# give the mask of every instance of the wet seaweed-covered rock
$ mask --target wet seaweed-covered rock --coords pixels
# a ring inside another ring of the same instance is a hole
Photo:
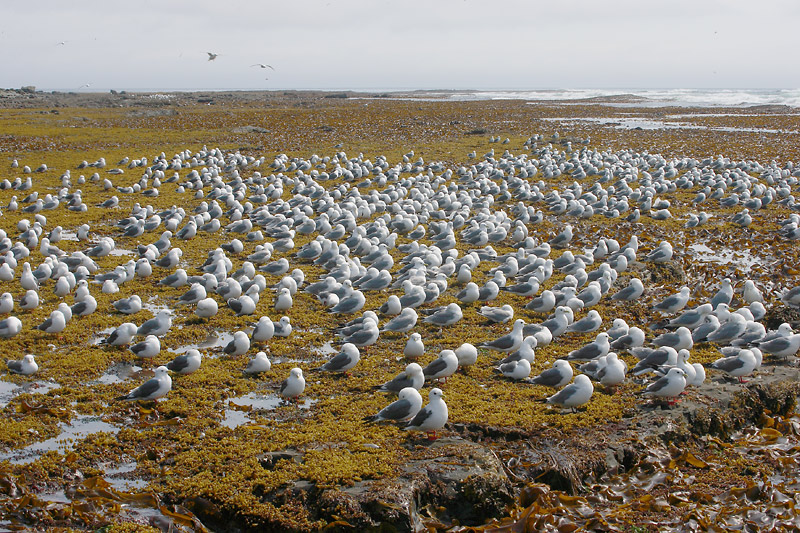
[[[768,309],[763,321],[765,327],[769,330],[777,329],[782,323],[789,323],[793,325],[800,323],[800,310],[781,305],[776,305],[769,309]]]
[[[318,500],[321,512],[348,528],[408,531],[424,530],[424,522],[432,520],[444,523],[458,523],[464,525],[479,525],[502,514],[514,498],[511,484],[504,471],[502,463],[490,449],[480,444],[456,438],[441,438],[418,452],[417,457],[405,464],[400,475],[389,479],[360,481],[349,487],[338,487],[323,491]]]
[[[649,263],[647,273],[649,283],[658,284],[671,284],[684,283],[687,278],[686,274],[682,266],[678,262],[672,261],[662,263]]]

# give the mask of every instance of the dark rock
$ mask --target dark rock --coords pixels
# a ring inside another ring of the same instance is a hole
[[[649,282],[653,284],[684,284],[687,278],[686,274],[682,266],[676,260],[663,263],[650,263],[647,272]]]
[[[269,130],[262,127],[252,126],[251,124],[246,126],[239,127],[232,129],[233,133],[243,134],[248,133],[269,133]]]
[[[782,323],[786,322],[794,325],[800,322],[800,310],[781,305],[779,306],[774,306],[768,310],[763,320],[765,327],[769,330],[776,330]]]
[[[349,487],[340,487],[326,490],[319,496],[320,510],[323,515],[333,515],[356,529],[388,528],[400,531],[414,531],[423,529],[423,520],[434,518],[443,523],[457,522],[462,525],[481,525],[488,519],[500,516],[513,500],[512,487],[497,456],[488,448],[479,444],[457,438],[441,438],[414,455],[416,459],[409,461],[398,476],[389,479],[360,481]]]

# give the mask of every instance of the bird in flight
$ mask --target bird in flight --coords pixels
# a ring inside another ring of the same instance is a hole
[[[65,40],[66,41],[61,41],[57,43],[56,42],[56,46],[66,45],[67,41]]]
[[[217,58],[219,54],[208,52],[207,51],[208,57],[208,61],[212,61],[216,59]]]
[[[251,65],[251,67],[259,67],[263,69],[270,68],[268,69],[276,70],[271,65],[260,63],[255,64]]]

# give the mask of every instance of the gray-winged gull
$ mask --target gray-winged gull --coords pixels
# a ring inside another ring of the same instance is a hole
[[[416,388],[412,387],[405,387],[399,391],[397,400],[388,405],[376,414],[364,417],[364,421],[373,422],[389,421],[394,422],[402,422],[410,420],[420,411],[423,401],[422,397]]]
[[[21,360],[7,360],[6,363],[9,372],[16,374],[27,375],[32,375],[38,371],[38,365],[35,360],[34,355],[30,354],[26,354]]]
[[[294,367],[290,372],[289,376],[282,382],[279,391],[280,394],[284,399],[291,400],[295,399],[303,393],[305,386],[305,380],[302,371],[299,367]]]
[[[586,361],[604,356],[610,351],[609,336],[607,332],[599,332],[594,341],[572,351],[567,355],[566,360],[571,361]]]
[[[131,346],[130,350],[136,357],[149,359],[154,357],[160,353],[161,347],[159,339],[154,335],[148,335],[145,339]]]
[[[429,393],[429,403],[419,411],[404,429],[412,431],[423,431],[429,433],[429,438],[436,439],[436,431],[442,429],[448,421],[448,409],[446,404],[443,399],[443,392],[438,388],[433,388]]]
[[[424,344],[420,334],[414,331],[410,336],[404,348],[403,353],[404,357],[411,359],[415,359],[421,357],[424,353]]]
[[[166,365],[169,370],[178,374],[187,375],[193,373],[200,367],[202,359],[201,353],[195,349],[189,349],[186,353],[178,355]]]
[[[563,359],[559,359],[554,362],[552,367],[540,373],[539,375],[529,379],[528,382],[533,384],[555,388],[559,388],[569,383],[573,376],[573,370],[569,362]]]
[[[130,343],[135,335],[137,330],[137,326],[134,323],[126,322],[117,327],[107,338],[102,341],[104,343],[111,346],[122,346]]]
[[[340,372],[345,374],[359,362],[360,358],[360,352],[357,346],[351,343],[346,343],[341,346],[341,351],[332,357],[331,359],[321,366],[314,370],[329,372]]]
[[[673,367],[668,371],[666,375],[661,377],[647,386],[642,393],[644,396],[664,398],[674,398],[669,403],[674,403],[675,399],[684,391],[686,384],[685,372],[681,368]]]
[[[160,366],[155,369],[155,376],[129,392],[129,393],[115,399],[128,401],[143,400],[143,401],[156,400],[164,396],[171,390],[172,384],[172,379],[168,374],[168,370],[166,366]]]
[[[269,371],[271,368],[271,363],[267,356],[266,352],[259,350],[253,358],[249,360],[243,372],[246,374],[258,374]]]
[[[456,372],[458,368],[458,358],[453,350],[445,349],[440,352],[439,356],[426,366],[423,371],[426,380],[445,380]]]
[[[568,385],[545,400],[549,404],[575,409],[589,402],[593,393],[594,389],[590,379],[585,374],[580,374],[574,377],[573,383]]]
[[[233,339],[227,343],[223,349],[223,351],[226,355],[235,356],[241,355],[247,352],[250,348],[250,339],[245,331],[238,331],[233,334]]]
[[[484,348],[502,352],[510,353],[518,349],[522,342],[523,338],[522,334],[525,324],[522,319],[517,319],[514,324],[511,332],[494,340],[484,342],[478,345],[479,348]]]
[[[162,310],[154,317],[144,322],[137,330],[137,335],[144,336],[150,335],[161,336],[167,333],[172,324],[171,313],[167,310]]]
[[[423,386],[425,379],[422,367],[418,364],[413,362],[406,365],[405,369],[395,377],[378,387],[379,391],[396,393],[404,388],[411,387],[415,389],[419,389]]]

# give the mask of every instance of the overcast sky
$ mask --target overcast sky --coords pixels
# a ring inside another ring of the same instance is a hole
[[[797,62],[800,0],[593,0],[287,0],[283,1],[125,0],[3,0],[0,21],[0,87],[36,86],[40,89],[75,90],[88,84],[90,90],[127,89],[415,89],[704,88],[800,88],[800,69]],[[250,66],[257,63],[271,64],[274,70]],[[219,54],[215,61],[208,61],[207,51]]]

